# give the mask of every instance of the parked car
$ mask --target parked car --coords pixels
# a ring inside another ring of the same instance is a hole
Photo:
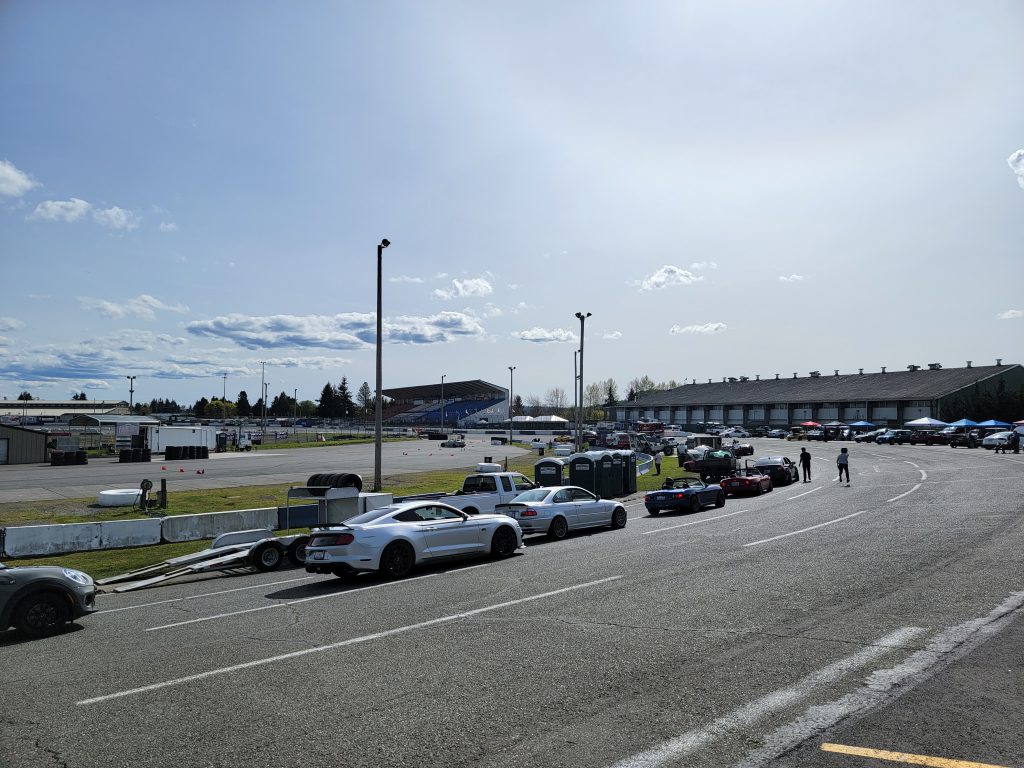
[[[809,429],[805,434],[804,440],[805,439],[809,441],[815,440],[820,441],[825,441],[825,433],[823,429]]]
[[[465,440],[460,437],[455,438],[451,438],[445,441],[441,442],[440,446],[446,448],[465,448],[466,446]]]
[[[896,429],[888,430],[877,437],[875,442],[879,444],[901,444],[908,441],[911,433],[910,429]]]
[[[652,516],[657,516],[663,511],[681,511],[698,512],[705,506],[712,504],[721,508],[725,503],[725,492],[718,483],[712,485],[696,479],[676,480],[670,478],[665,481],[666,486],[671,485],[660,490],[647,492],[644,498],[645,507]]]
[[[601,498],[582,488],[574,486],[554,486],[525,491],[507,504],[501,505],[497,510],[516,520],[525,534],[544,534],[553,539],[563,539],[571,531],[595,527],[607,527],[618,529],[625,527],[628,516],[623,505],[615,500]]]
[[[785,439],[788,434],[788,430],[778,429],[772,429],[767,433],[767,437],[772,438],[781,439]]]
[[[754,449],[752,445],[748,443],[739,443],[732,446],[732,451],[736,457],[747,456],[752,456],[754,452]]]
[[[1011,434],[1011,431],[1006,430],[990,434],[982,440],[982,446],[986,449],[990,450],[998,447],[1002,447],[1006,445]]]
[[[797,465],[787,457],[781,456],[766,456],[757,459],[753,464],[754,467],[760,469],[768,474],[774,485],[787,485],[799,481],[800,477]]]
[[[877,438],[888,431],[886,428],[882,428],[859,434],[854,437],[853,440],[858,443],[875,443]]]
[[[394,579],[406,576],[418,565],[459,557],[489,555],[500,558],[509,557],[523,545],[523,533],[517,521],[503,514],[468,514],[447,504],[431,500],[415,500],[386,506],[360,514],[339,525],[314,529],[307,544],[305,568],[310,573],[332,573],[340,577],[352,576],[363,571],[379,571]]]
[[[0,562],[0,632],[14,627],[27,637],[39,637],[58,632],[65,624],[95,611],[95,597],[97,590],[93,579],[87,574],[77,570],[58,566],[7,566]]]
[[[754,494],[759,495],[773,490],[773,484],[770,476],[764,471],[756,467],[747,467],[739,473],[731,477],[723,479],[720,484],[726,495],[735,494]]]
[[[804,429],[799,427],[794,428],[790,429],[785,438],[787,441],[800,440],[805,439],[805,433]]]
[[[739,427],[731,427],[720,432],[719,434],[723,439],[740,438],[750,438],[750,433]]]
[[[948,444],[949,440],[948,436],[940,432],[929,430],[919,430],[912,433],[908,442],[912,445],[943,445]]]
[[[756,437],[765,437],[770,436],[771,428],[767,426],[758,426],[751,429],[750,432],[751,436]]]

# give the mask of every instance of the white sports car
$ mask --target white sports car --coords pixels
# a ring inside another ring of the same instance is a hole
[[[627,522],[627,513],[622,504],[615,500],[601,498],[582,488],[574,486],[555,486],[524,491],[507,504],[497,506],[497,510],[515,519],[525,534],[546,534],[553,539],[562,539],[572,530],[595,527],[623,528]]]
[[[421,500],[399,503],[369,511],[349,519],[342,524],[314,530],[306,549],[305,569],[312,573],[332,573],[342,578],[364,571],[380,571],[393,578],[405,577],[416,565],[459,557],[489,555],[501,558],[510,556],[523,545],[523,533],[518,523],[504,514],[486,514],[470,515],[439,501]]]

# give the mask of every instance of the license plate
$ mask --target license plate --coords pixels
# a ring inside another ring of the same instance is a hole
[[[732,482],[728,484],[731,485],[729,486],[736,487],[740,485],[740,483],[738,482]]]
[[[313,560],[321,560],[325,559],[326,553],[323,551],[314,551],[313,554]]]

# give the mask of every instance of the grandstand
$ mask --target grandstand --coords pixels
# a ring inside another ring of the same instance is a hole
[[[494,423],[506,421],[509,407],[508,390],[481,380],[448,382],[426,385],[383,390],[383,394],[392,401],[388,406],[389,424],[416,426],[469,426],[483,421]]]

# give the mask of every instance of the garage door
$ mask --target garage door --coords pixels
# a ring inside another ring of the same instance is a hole
[[[0,438],[0,465],[4,465],[8,463],[8,450],[9,438]]]

